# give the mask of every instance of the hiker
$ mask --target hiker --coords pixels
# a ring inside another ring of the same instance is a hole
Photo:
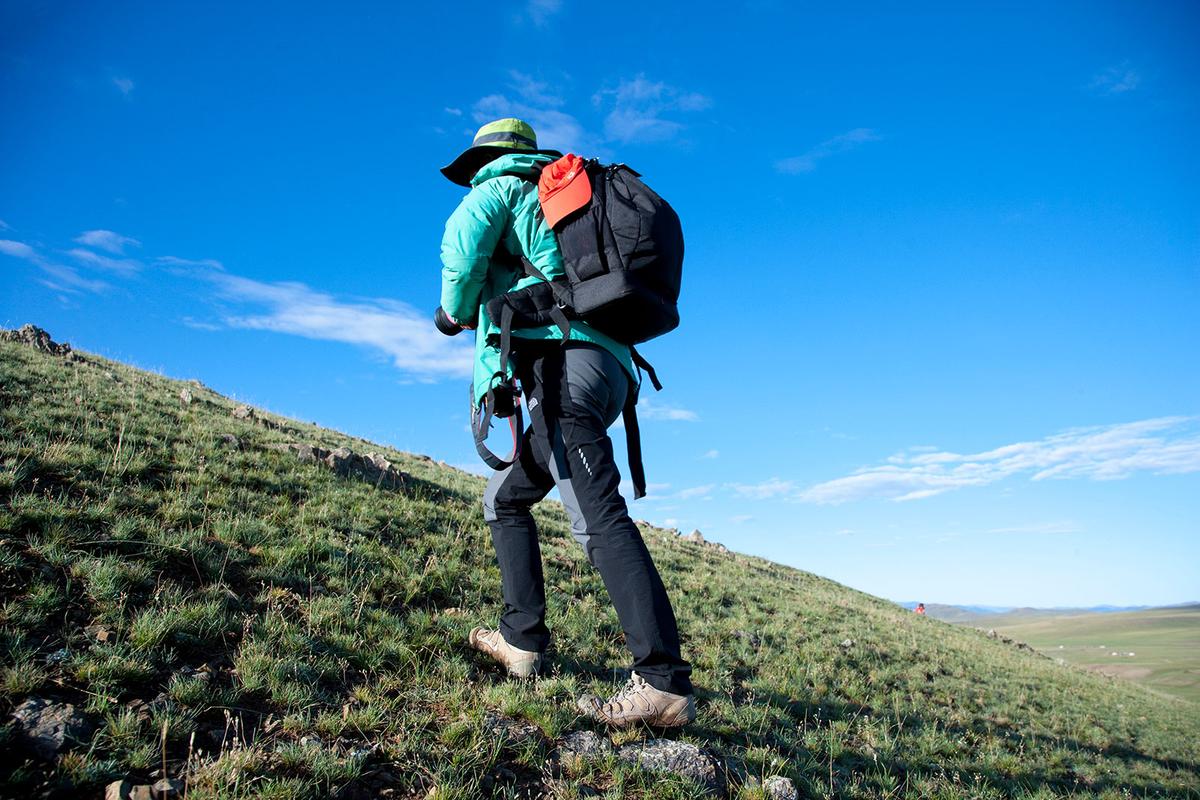
[[[919,615],[926,615],[926,610],[925,606],[923,602],[919,602],[915,608],[914,612]]]
[[[562,157],[560,152],[539,148],[533,128],[520,119],[501,119],[481,126],[470,147],[440,171],[450,180],[471,190],[447,221],[441,247],[442,289],[436,323],[444,333],[475,329],[476,347],[472,400],[476,410],[489,397],[499,416],[516,402],[496,394],[509,367],[519,380],[532,424],[515,446],[513,463],[493,472],[483,498],[485,520],[490,527],[502,581],[503,608],[498,629],[474,628],[468,643],[500,663],[512,676],[529,677],[539,673],[551,636],[545,620],[546,605],[542,563],[532,507],[557,486],[570,520],[572,532],[603,579],[633,656],[633,675],[608,702],[589,695],[578,700],[583,713],[609,725],[679,727],[695,719],[695,706],[690,664],[682,658],[676,619],[660,575],[618,489],[620,477],[607,431],[639,388],[632,349],[579,320],[511,330],[511,357],[498,347],[499,332],[484,309],[488,301],[508,291],[538,283],[506,254],[524,258],[542,276],[550,281],[565,274],[559,244],[539,202],[538,181],[544,167]]]

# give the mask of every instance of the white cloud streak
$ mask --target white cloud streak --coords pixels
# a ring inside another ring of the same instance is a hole
[[[134,238],[121,235],[112,231],[99,229],[86,231],[82,233],[74,239],[76,243],[104,251],[114,255],[123,255],[127,246],[141,247],[141,242]]]
[[[494,94],[483,97],[472,107],[472,116],[475,122],[482,124],[502,117],[516,117],[526,120],[534,127],[540,147],[558,149],[564,152],[575,150],[587,150],[594,147],[593,139],[586,133],[582,124],[573,116],[561,110],[564,101],[551,90],[548,84],[519,71],[513,70],[509,72],[509,88],[515,92],[518,98],[514,100],[505,94]]]
[[[647,79],[644,75],[620,81],[615,88],[601,89],[592,96],[592,107],[603,116],[602,136],[589,132],[578,117],[566,110],[565,93],[549,83],[522,72],[514,70],[509,72],[508,92],[490,94],[477,101],[472,108],[472,117],[479,125],[501,117],[513,116],[528,120],[537,133],[539,145],[568,152],[581,152],[604,158],[606,143],[644,143],[671,140],[685,128],[677,118],[680,114],[704,110],[711,106],[711,100],[706,96]]]
[[[694,411],[668,404],[662,404],[652,398],[644,396],[639,400],[637,408],[639,419],[663,421],[674,421],[695,422],[700,420],[699,415]]]
[[[794,481],[785,480],[774,477],[765,481],[755,484],[747,484],[735,483],[727,484],[727,488],[733,491],[736,496],[747,499],[764,500],[790,496],[795,494],[799,487]]]
[[[1200,471],[1200,417],[1171,416],[1118,424],[1071,429],[1039,440],[1007,445],[973,455],[942,451],[892,456],[888,464],[863,468],[850,475],[821,483],[796,492],[779,491],[802,503],[837,504],[859,500],[880,498],[901,501],[920,499],[963,488],[985,486],[1016,475],[1028,475],[1031,480],[1070,479],[1119,480],[1140,472],[1155,474],[1180,474]]]
[[[73,257],[82,264],[118,274],[127,277],[137,273],[142,269],[141,263],[131,259],[116,259],[98,254],[82,248],[75,248],[68,251],[68,255]]]
[[[113,85],[120,91],[123,96],[129,97],[135,88],[135,82],[131,79],[127,77],[113,77],[112,80]]]
[[[32,247],[22,242],[11,240],[0,240],[0,253],[13,257],[32,261],[37,258],[37,253]]]
[[[214,270],[206,276],[217,286],[219,295],[226,300],[246,305],[266,307],[264,313],[233,314],[224,318],[227,327],[270,331],[301,336],[312,339],[349,343],[375,350],[388,356],[397,368],[428,378],[470,376],[474,354],[468,341],[443,336],[433,327],[432,320],[404,302],[375,298],[344,301],[296,282],[261,282]]]
[[[532,22],[536,25],[540,27],[546,26],[552,17],[556,15],[561,9],[562,4],[561,0],[527,0],[526,7],[527,14]]]
[[[644,75],[640,74],[632,79],[622,80],[615,89],[604,89],[593,95],[593,102],[597,107],[612,106],[604,120],[604,132],[608,139],[622,143],[663,141],[674,138],[684,127],[682,123],[667,116],[676,116],[681,112],[697,112],[711,107],[711,100],[704,95],[679,89],[662,82],[648,80]]]
[[[875,130],[867,128],[856,128],[822,142],[803,154],[779,160],[775,164],[776,171],[786,174],[802,174],[811,172],[816,169],[819,162],[831,156],[855,149],[866,143],[878,141],[882,138]]]
[[[1141,74],[1131,66],[1127,60],[1117,65],[1112,66],[1095,75],[1089,85],[1089,89],[1110,95],[1127,93],[1137,88],[1141,81]]]
[[[155,263],[176,275],[194,275],[199,271],[202,275],[211,270],[223,271],[224,267],[220,261],[213,259],[190,259],[171,256],[163,256],[155,259]]]
[[[54,262],[44,256],[31,246],[22,242],[11,240],[0,240],[0,254],[28,261],[38,267],[45,276],[40,282],[49,288],[70,294],[77,294],[81,292],[102,292],[111,287],[103,281],[87,278],[74,268]]]

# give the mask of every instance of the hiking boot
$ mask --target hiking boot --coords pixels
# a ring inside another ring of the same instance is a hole
[[[642,724],[654,727],[680,727],[694,721],[696,713],[694,696],[674,694],[659,690],[644,681],[635,671],[623,688],[606,703],[594,695],[585,695],[578,700],[578,708],[585,716],[612,726],[626,727]]]
[[[476,627],[469,633],[469,643],[471,647],[488,655],[506,668],[509,675],[520,678],[529,678],[540,672],[542,661],[542,653],[523,650],[513,646],[506,641],[498,630]]]

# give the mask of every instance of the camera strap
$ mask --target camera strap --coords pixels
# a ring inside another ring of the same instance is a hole
[[[474,405],[473,388],[471,394],[471,425],[477,452],[486,464],[496,470],[503,470],[510,466],[520,457],[524,430],[520,396],[514,380],[493,386],[483,397],[477,410]],[[498,456],[489,449],[486,440],[491,427],[492,420],[499,408],[502,417],[507,416],[513,443],[510,453],[505,457]]]

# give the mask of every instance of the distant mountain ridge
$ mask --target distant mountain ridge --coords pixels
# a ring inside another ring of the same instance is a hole
[[[1053,607],[1049,608],[925,603],[926,615],[945,622],[963,623],[978,617],[985,617],[991,615],[1017,615],[1029,617],[1094,613],[1114,613],[1163,609],[1179,609],[1200,606],[1200,601],[1191,601],[1161,606],[1142,605],[1124,606],[1105,604],[1088,607]],[[896,603],[907,610],[914,610],[918,604],[915,600]]]

